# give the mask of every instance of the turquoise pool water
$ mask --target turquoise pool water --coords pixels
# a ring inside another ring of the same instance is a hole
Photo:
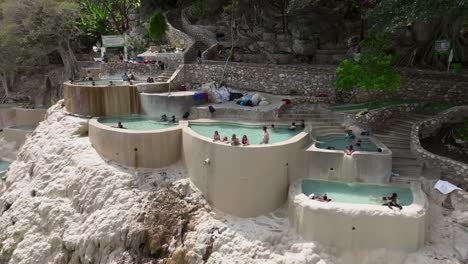
[[[128,129],[133,130],[159,130],[173,127],[179,124],[177,123],[160,122],[157,120],[153,120],[147,117],[143,116],[126,116],[122,117],[111,117],[99,118],[97,122],[110,126],[117,126],[118,122],[122,122],[123,126]]]
[[[200,123],[190,123],[190,128],[199,134],[208,138],[212,139],[213,137],[214,131],[217,131],[222,139],[225,135],[230,140],[233,134],[236,134],[240,141],[243,135],[247,135],[250,144],[260,144],[263,138],[262,126],[244,126],[240,124],[216,123],[211,124],[207,123],[202,124]],[[273,132],[269,127],[268,130],[270,138],[269,143],[270,144],[276,143],[288,140],[303,131],[303,129],[297,129],[294,131],[289,131],[286,127],[282,127],[276,124],[276,128]]]
[[[121,86],[128,85],[128,82],[126,81],[119,80],[115,79],[117,80],[96,80],[94,81],[96,86],[110,86],[112,81],[112,86]],[[78,81],[74,83],[80,85],[92,86],[93,81]],[[141,83],[141,81],[132,81],[132,83]]]
[[[31,132],[35,130],[37,126],[35,125],[21,125],[17,126],[10,127],[10,128],[20,130],[27,131]]]
[[[318,137],[316,145],[317,148],[326,149],[329,147],[333,147],[337,150],[344,150],[346,146],[352,145],[356,141],[360,139],[362,142],[360,147],[356,146],[353,146],[354,150],[357,151],[378,152],[378,148],[369,138],[365,138],[345,139],[344,132],[342,135],[338,134],[327,135]]]
[[[345,203],[361,204],[380,205],[384,203],[382,197],[387,196],[391,196],[393,192],[396,192],[398,196],[398,203],[404,207],[413,203],[413,196],[411,191],[409,188],[381,185],[376,185],[356,183],[344,183],[307,179],[302,180],[302,192],[308,196],[313,193],[317,196],[321,196],[325,194],[333,201]]]
[[[4,176],[5,175],[8,168],[11,163],[9,162],[5,162],[7,161],[0,160],[0,178]]]

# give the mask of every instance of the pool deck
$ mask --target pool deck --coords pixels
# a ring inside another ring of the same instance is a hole
[[[286,104],[281,100],[287,96],[279,96],[262,93],[259,93],[261,97],[265,97],[270,104],[263,106],[256,106],[254,107],[237,105],[235,101],[231,101],[220,103],[208,103],[192,107],[191,112],[193,118],[229,119],[234,120],[258,121],[260,122],[265,121],[278,120],[278,114],[280,109]],[[213,114],[209,113],[208,108],[209,106],[213,106],[216,110]],[[240,92],[246,93],[244,90]],[[250,92],[249,92],[249,94],[255,94]]]

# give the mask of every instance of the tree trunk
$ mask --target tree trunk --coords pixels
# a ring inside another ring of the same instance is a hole
[[[60,55],[65,68],[65,78],[72,78],[74,79],[77,75],[78,71],[76,58],[70,46],[70,42],[67,40],[60,43],[62,44],[58,46],[58,51]]]
[[[8,78],[8,74],[5,72],[1,72],[0,74],[0,78],[2,81],[2,86],[4,91],[7,98],[9,97],[9,91]]]

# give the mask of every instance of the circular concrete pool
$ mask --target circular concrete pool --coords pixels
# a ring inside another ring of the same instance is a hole
[[[121,122],[123,126],[127,129],[132,130],[138,130],[142,131],[147,130],[158,130],[170,128],[178,125],[178,123],[164,122],[139,115],[133,116],[111,117],[104,117],[98,118],[98,122],[107,126],[114,127],[120,122]]]
[[[247,136],[251,145],[261,144],[263,137],[263,132],[262,128],[264,125],[232,123],[224,122],[190,122],[190,128],[198,134],[212,140],[215,131],[217,130],[222,139],[225,135],[230,140],[234,133],[240,140],[245,135]],[[271,124],[265,125],[270,136],[269,144],[273,144],[286,141],[296,136],[305,130],[303,128],[299,128],[292,131],[288,129],[287,125],[281,125],[275,124],[275,130],[271,129]]]

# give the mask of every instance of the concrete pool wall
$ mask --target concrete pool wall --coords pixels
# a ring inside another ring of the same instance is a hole
[[[46,115],[47,109],[43,108],[29,108],[15,107],[15,105],[0,105],[0,128],[4,128],[12,126],[29,125],[37,125],[44,120]]]
[[[15,142],[15,148],[18,149],[24,144],[27,138],[33,131],[34,130],[28,129],[24,129],[19,127],[11,126],[13,127],[8,127],[4,129],[4,136],[6,141],[9,142]]]
[[[75,114],[89,116],[112,116],[137,114],[140,110],[140,102],[137,87],[133,85],[95,86],[65,83],[64,84],[64,93],[65,105],[68,112]]]
[[[288,200],[290,224],[296,232],[308,241],[317,241],[324,246],[336,248],[344,254],[352,255],[357,258],[365,251],[376,249],[381,249],[392,251],[414,252],[423,245],[425,240],[427,200],[418,183],[414,183],[410,186],[413,193],[413,204],[404,207],[400,212],[394,211],[385,206],[378,205],[356,204],[333,202],[325,203],[311,200],[301,191],[302,178],[290,185]],[[360,263],[358,258],[354,263]]]
[[[308,177],[316,179],[352,182],[385,183],[388,183],[391,175],[392,165],[392,152],[376,138],[370,137],[369,139],[380,148],[382,148],[382,152],[374,152],[356,151],[350,156],[345,155],[343,150],[331,150],[318,148],[315,143],[307,149],[308,169]]]
[[[215,143],[193,131],[190,127],[185,126],[183,130],[183,152],[182,157],[191,180],[200,190],[208,201],[216,208],[227,213],[241,217],[251,217],[270,212],[281,206],[286,202],[289,183],[294,175],[303,175],[302,169],[306,167],[304,149],[310,142],[309,133],[303,132],[286,141],[269,145],[232,146],[221,143]]]
[[[96,151],[104,158],[117,162],[126,166],[134,167],[157,168],[168,166],[180,160],[181,152],[182,139],[180,126],[159,130],[151,130],[141,131],[113,128],[107,125],[99,123],[96,117],[89,121],[89,138]]]
[[[176,119],[181,119],[185,112],[189,112],[192,106],[199,104],[193,98],[195,92],[191,91],[183,91],[181,92],[159,93],[155,94],[151,93],[140,93],[141,113],[151,117],[160,117],[163,113],[170,117],[174,115],[178,118]]]

